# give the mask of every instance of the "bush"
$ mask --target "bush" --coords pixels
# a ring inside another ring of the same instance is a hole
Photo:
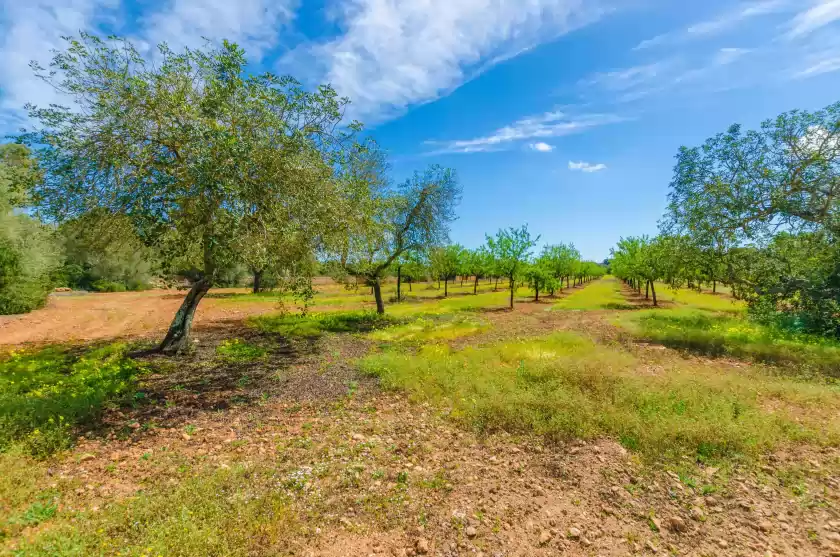
[[[3,202],[3,191],[0,185],[0,314],[25,313],[41,307],[45,304],[52,287],[52,275],[58,264],[57,250],[47,229],[28,216],[13,214],[11,207]]]
[[[97,292],[125,292],[127,287],[123,284],[118,282],[105,280],[98,280],[91,284],[91,289]]]
[[[19,444],[33,456],[43,457],[72,445],[74,429],[82,425],[89,425],[99,417],[107,405],[117,403],[133,392],[135,376],[140,372],[140,366],[126,356],[125,345],[116,344],[92,350],[80,356],[74,356],[63,350],[53,348],[32,352],[13,352],[0,362],[0,450],[5,450],[14,444]]]

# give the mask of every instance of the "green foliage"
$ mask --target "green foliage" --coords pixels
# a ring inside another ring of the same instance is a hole
[[[396,323],[396,319],[375,312],[365,311],[356,311],[352,312],[337,312],[302,315],[292,315],[286,314],[257,316],[249,318],[248,324],[263,332],[279,334],[294,337],[316,337],[328,332],[367,332]]]
[[[57,272],[62,286],[102,292],[121,292],[127,290],[141,290],[146,288],[152,277],[155,264],[154,251],[144,245],[127,216],[96,210],[62,224],[57,231],[57,236],[62,245],[65,258],[64,267]]]
[[[37,351],[14,351],[0,362],[0,450],[5,450],[15,444],[20,444],[31,454],[42,457],[70,446],[74,429],[83,425],[92,425],[107,405],[118,403],[133,392],[135,376],[142,371],[139,365],[126,356],[125,345],[115,344],[75,355],[61,349],[53,348]]]
[[[755,374],[724,376],[692,369],[670,370],[656,376],[636,374],[638,363],[626,352],[601,346],[573,333],[557,333],[545,338],[453,351],[443,344],[424,347],[418,353],[393,350],[370,355],[360,363],[366,372],[379,377],[385,387],[403,389],[418,399],[436,402],[451,410],[452,416],[482,432],[534,433],[552,439],[613,437],[650,460],[680,460],[686,454],[702,458],[756,457],[768,449],[792,441],[836,442],[840,437],[835,425],[828,429],[819,418],[800,423],[798,415],[763,410],[758,391],[765,396],[820,405],[836,398],[830,387],[809,385]]]
[[[685,235],[714,275],[725,269],[725,277],[738,294],[749,301],[752,313],[779,322],[787,322],[810,332],[840,338],[840,249],[840,199],[835,188],[840,176],[840,103],[835,103],[820,112],[793,111],[762,123],[761,129],[744,132],[738,124],[708,140],[700,147],[680,149],[669,196],[669,207],[663,227],[671,233]]]
[[[237,339],[228,339],[219,344],[216,349],[216,355],[225,361],[233,363],[246,363],[264,358],[266,354],[266,349],[262,347],[246,342],[245,340],[236,338]]]
[[[463,260],[465,256],[465,251],[463,246],[455,244],[441,247],[433,247],[429,252],[428,260],[431,273],[433,277],[447,282],[454,279],[463,266]],[[445,291],[445,296],[448,292],[449,291]]]
[[[672,311],[667,313],[659,312],[643,312],[633,316],[630,322],[634,331],[641,337],[675,348],[679,348],[714,356],[729,356],[791,367],[802,373],[818,373],[840,378],[840,343],[817,336],[794,332],[778,327],[765,325],[730,316],[725,316],[693,311],[683,312]]]
[[[6,163],[0,157],[0,314],[25,313],[43,306],[53,286],[52,277],[59,263],[58,249],[49,230],[29,216],[15,212],[15,201],[21,198],[22,186],[16,185],[10,180],[16,176],[11,172],[7,172]],[[0,155],[7,152],[2,150]]]

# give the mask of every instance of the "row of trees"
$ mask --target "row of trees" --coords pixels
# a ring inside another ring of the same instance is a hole
[[[539,236],[533,237],[526,226],[499,230],[494,236],[487,236],[485,245],[472,250],[456,244],[452,245],[434,246],[430,250],[408,252],[404,257],[392,263],[392,270],[397,278],[397,300],[401,299],[401,285],[403,281],[411,285],[414,281],[430,278],[443,284],[444,297],[448,296],[448,283],[460,277],[462,281],[473,280],[473,293],[477,294],[480,279],[495,280],[497,290],[499,278],[508,280],[507,288],[510,292],[510,307],[513,307],[516,285],[525,284],[535,291],[535,300],[539,300],[540,293],[547,292],[552,295],[566,287],[582,284],[603,275],[606,268],[596,263],[582,260],[579,251],[570,244],[547,245],[538,256],[534,257],[533,251],[539,240]]]
[[[800,330],[840,339],[840,102],[817,112],[793,111],[762,123],[760,129],[745,132],[737,124],[698,147],[680,149],[670,188],[668,209],[660,225],[660,236],[623,239],[613,252],[612,272],[635,286],[647,285],[653,290],[655,281],[664,281],[674,286],[727,283],[736,296],[747,301],[753,318]]]

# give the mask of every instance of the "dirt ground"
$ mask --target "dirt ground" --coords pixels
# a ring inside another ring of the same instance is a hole
[[[88,432],[75,449],[50,468],[43,480],[71,494],[61,502],[66,508],[95,510],[154,486],[177,485],[183,465],[222,470],[238,464],[257,471],[263,466],[281,467],[290,477],[303,478],[293,497],[311,519],[301,535],[287,540],[282,553],[310,557],[403,556],[476,557],[673,555],[688,556],[840,556],[840,452],[835,447],[809,453],[769,455],[759,466],[721,470],[701,466],[691,478],[669,469],[647,466],[612,440],[547,444],[542,439],[505,435],[479,436],[457,426],[440,410],[379,389],[375,381],[361,376],[350,362],[371,348],[367,341],[348,335],[327,335],[315,341],[278,342],[269,360],[236,367],[212,364],[214,346],[228,335],[219,326],[237,323],[246,315],[275,309],[271,304],[227,306],[209,298],[198,311],[197,323],[201,349],[178,365],[143,380],[144,396],[159,403],[107,412],[101,430]],[[0,325],[3,345],[159,335],[180,302],[183,293],[159,292],[53,297],[48,307],[28,316],[8,319]],[[611,312],[550,312],[547,304],[519,304],[516,311],[488,311],[482,315],[494,325],[469,344],[546,334],[559,329],[578,330],[600,342],[621,343],[640,357],[645,369],[660,365],[663,360],[688,357],[663,347],[631,343],[605,317]],[[793,469],[807,499],[792,496],[785,479]],[[744,363],[691,357],[696,365],[739,367]]]
[[[117,293],[55,293],[50,296],[47,306],[29,314],[10,316],[0,316],[0,346],[7,345],[37,344],[162,337],[185,296],[185,291],[169,290],[151,290],[143,292]],[[222,295],[248,292],[243,289],[215,289],[199,304],[195,319],[195,331],[201,331],[237,323],[248,316],[278,310],[278,305],[271,300],[231,304],[222,297],[213,297]]]

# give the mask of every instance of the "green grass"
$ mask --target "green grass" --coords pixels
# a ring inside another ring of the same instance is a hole
[[[551,440],[610,436],[647,458],[678,460],[684,455],[713,460],[753,456],[783,443],[799,441],[837,443],[840,439],[837,411],[840,407],[840,394],[835,387],[803,383],[762,375],[709,373],[707,368],[694,369],[683,362],[657,376],[637,375],[638,362],[626,352],[598,345],[573,333],[555,333],[547,338],[453,351],[445,345],[425,346],[417,353],[391,349],[365,358],[360,363],[365,372],[379,377],[384,387],[405,390],[419,400],[435,402],[448,409],[454,418],[482,432],[502,431],[541,435]],[[809,409],[809,418],[798,421],[781,408],[771,413],[761,408],[766,398]]]
[[[234,557],[255,555],[287,554],[289,536],[301,529],[301,521],[292,509],[287,489],[278,488],[275,470],[237,467],[230,470],[207,471],[199,476],[181,482],[175,487],[163,486],[143,492],[124,502],[109,506],[100,512],[71,513],[51,528],[24,540],[15,554],[30,557],[82,557],[92,555],[117,555],[135,557],[189,557],[199,555],[222,555]]]
[[[274,333],[292,337],[316,337],[328,332],[369,332],[376,329],[388,326],[397,322],[394,318],[388,315],[379,315],[375,312],[367,311],[353,311],[349,312],[336,312],[316,313],[304,315],[291,315],[287,314],[254,316],[248,319],[247,324],[263,332]]]
[[[133,393],[136,377],[141,371],[140,366],[126,356],[126,345],[114,344],[75,355],[63,349],[51,348],[38,351],[13,351],[0,362],[0,450],[5,450],[18,443],[33,455],[44,456],[68,447],[72,444],[74,430],[80,426],[94,423],[106,406],[123,401]]]
[[[640,312],[620,321],[638,336],[673,348],[684,349],[712,356],[729,356],[797,368],[800,372],[811,372],[840,377],[840,343],[816,336],[793,333],[728,315],[717,315],[699,311],[685,310],[658,310]]]
[[[437,319],[426,317],[421,317],[406,324],[375,331],[369,334],[368,338],[375,340],[389,342],[426,342],[445,341],[476,334],[489,328],[485,323],[467,315],[457,315],[447,319]]]
[[[620,291],[620,282],[615,278],[608,276],[593,282],[562,299],[553,306],[554,309],[567,310],[588,310],[611,309],[632,309],[633,306],[628,303]]]
[[[246,363],[264,358],[266,354],[266,349],[262,347],[249,343],[241,339],[236,338],[226,340],[217,346],[216,353],[221,360],[233,363]]]
[[[684,289],[673,290],[663,284],[656,284],[657,296],[660,301],[669,301],[685,307],[716,312],[722,312],[738,314],[746,310],[746,304],[722,293],[714,294],[710,292],[697,292],[696,290]]]

